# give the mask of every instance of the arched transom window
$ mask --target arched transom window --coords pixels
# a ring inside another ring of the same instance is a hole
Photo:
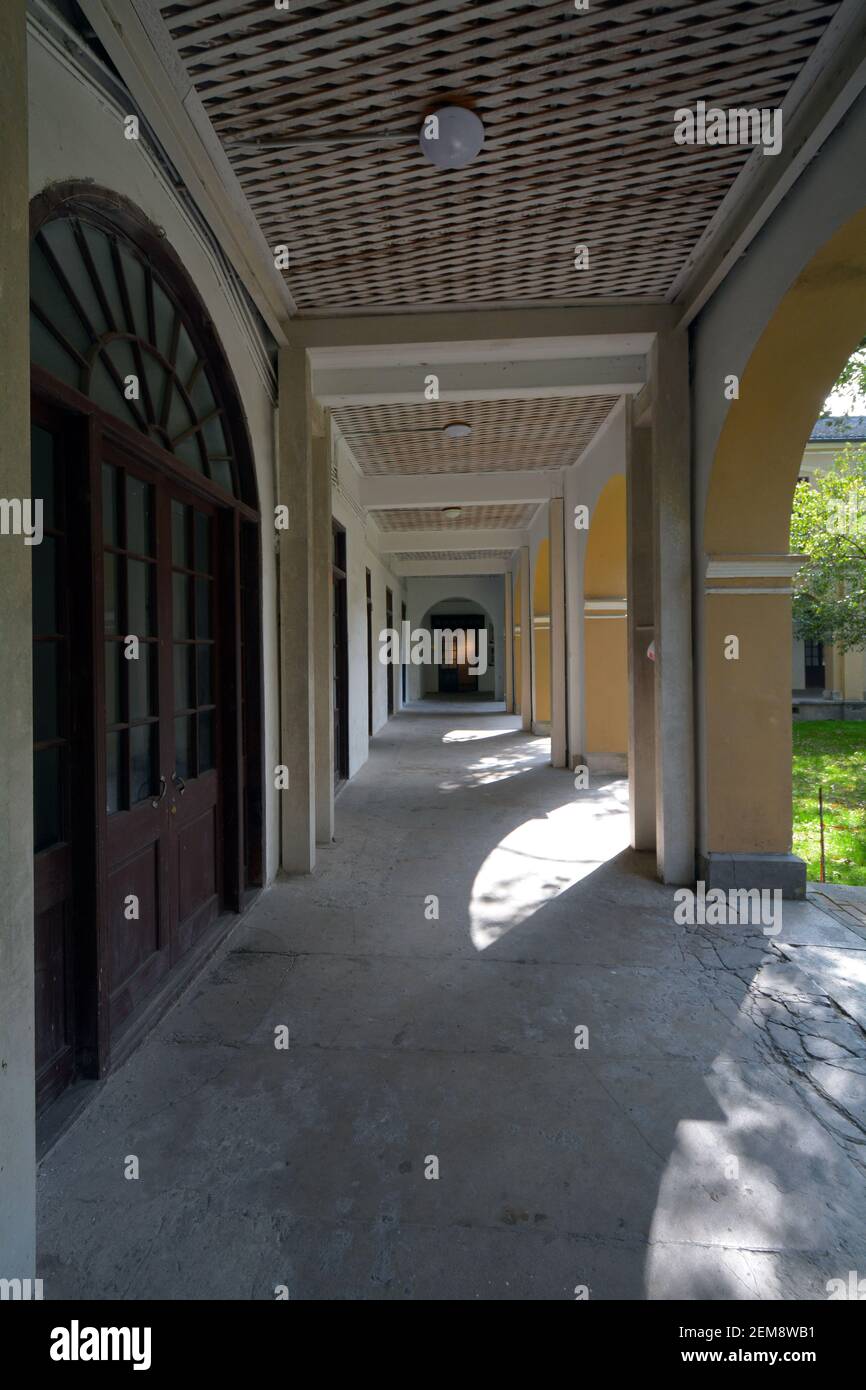
[[[31,354],[32,360],[234,496],[239,496],[237,467],[226,408],[193,322],[193,315],[146,254],[122,232],[89,212],[78,209],[52,217],[40,226],[31,244]]]

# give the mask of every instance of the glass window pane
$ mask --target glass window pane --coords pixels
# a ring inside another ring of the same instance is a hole
[[[34,851],[38,852],[61,840],[63,835],[62,814],[62,782],[64,750],[56,746],[34,752]]]
[[[184,575],[174,573],[172,577],[173,585],[173,634],[175,638],[182,638],[191,636],[190,580]]]
[[[121,561],[119,557],[107,552],[104,556],[104,630],[106,634],[115,634],[119,632],[120,615],[118,609],[118,578],[120,571]]]
[[[128,247],[121,243],[118,247],[136,332],[139,336],[145,338],[149,337],[146,294],[146,280],[144,266]]]
[[[174,454],[182,461],[200,473],[205,471],[197,435],[193,435],[178,444],[173,450]]]
[[[234,492],[234,487],[231,466],[227,460],[213,459],[210,463],[210,473],[212,481],[230,493]]]
[[[174,702],[176,710],[190,709],[195,705],[193,675],[193,658],[195,649],[192,645],[176,644],[174,648]]]
[[[123,791],[126,755],[126,732],[108,732],[106,742],[106,801],[108,814],[112,814],[123,808],[124,800]]]
[[[147,483],[131,475],[127,475],[127,533],[126,548],[131,551],[148,555],[153,555],[152,487]]]
[[[43,233],[74,292],[95,332],[101,337],[107,330],[108,326],[105,320],[99,300],[74,235],[72,223],[68,219],[60,217],[51,221],[43,229]]]
[[[59,695],[60,653],[59,644],[54,642],[36,642],[33,649],[34,742],[48,741],[60,736],[59,719]]]
[[[126,661],[128,671],[129,719],[131,721],[147,717],[155,713],[153,702],[153,673],[154,665],[151,661],[151,656],[155,649],[155,644],[139,643],[139,659]]]
[[[69,344],[84,357],[92,343],[92,338],[53,271],[36,240],[31,247],[31,295],[33,300]],[[61,269],[66,273],[66,265],[61,261]]]
[[[154,309],[156,332],[156,346],[164,357],[168,359],[170,355],[175,313],[174,307],[159,285],[158,281],[154,277],[153,288]]]
[[[33,499],[42,499],[43,526],[47,528],[59,526],[55,495],[55,473],[54,436],[40,427],[34,425],[31,430],[32,492]]]
[[[175,566],[180,567],[192,568],[190,554],[188,518],[190,508],[176,500],[172,500],[172,561]]]
[[[193,776],[192,763],[192,748],[193,744],[192,729],[192,716],[183,716],[175,719],[175,770],[180,777],[189,778]]]
[[[200,638],[212,636],[211,625],[212,593],[212,581],[205,579],[195,579],[196,593],[196,636]]]
[[[121,679],[122,645],[118,642],[105,642],[105,687],[106,717],[108,725],[122,722]]]
[[[114,327],[120,331],[125,331],[127,326],[112,259],[110,242],[105,232],[87,223],[81,223],[82,227],[102,290],[111,310],[114,320]]]
[[[45,536],[39,546],[32,547],[32,607],[33,631],[35,635],[46,635],[58,631],[57,578],[57,553],[58,541],[56,537]]]
[[[212,668],[212,658],[213,648],[211,644],[197,644],[196,650],[197,656],[197,693],[196,704],[200,706],[213,703]]]
[[[131,771],[130,804],[133,805],[157,793],[155,783],[157,724],[153,723],[136,727],[130,730]]]
[[[78,389],[82,388],[80,368],[78,364],[61,346],[50,332],[32,312],[30,318],[30,344],[31,360],[46,369],[66,383]]]
[[[153,614],[153,586],[154,568],[149,562],[129,559],[127,560],[128,632],[141,637],[154,635]]]
[[[103,465],[102,473],[103,493],[103,536],[104,544],[119,546],[117,479],[117,470],[109,465]]]
[[[195,569],[207,573],[211,573],[211,526],[210,517],[203,513],[195,511]]]
[[[112,415],[121,419],[135,428],[139,428],[138,421],[132,407],[133,403],[127,400],[123,393],[122,377],[119,384],[107,368],[101,353],[93,363],[90,375],[89,386],[85,386],[88,395],[102,408]]]
[[[189,337],[186,329],[182,327],[179,333],[177,355],[175,366],[180,380],[186,387],[199,360],[199,356]]]
[[[214,711],[207,711],[198,715],[198,772],[201,773],[215,767],[214,752]]]

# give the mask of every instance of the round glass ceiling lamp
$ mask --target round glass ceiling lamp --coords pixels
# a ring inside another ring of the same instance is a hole
[[[484,143],[485,134],[483,123],[475,113],[467,108],[453,105],[440,108],[424,118],[419,137],[419,141],[422,152],[436,167],[444,169],[459,169],[468,166],[478,155]]]

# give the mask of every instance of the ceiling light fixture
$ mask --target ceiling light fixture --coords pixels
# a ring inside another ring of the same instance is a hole
[[[470,424],[463,422],[450,422],[443,427],[443,432],[448,438],[459,439],[466,438],[470,436],[472,432],[472,428]]]
[[[458,517],[462,514],[462,507],[458,506],[450,506],[442,509],[442,516],[450,519],[454,519]]]
[[[419,141],[422,152],[436,167],[444,169],[459,169],[468,166],[478,155],[484,143],[485,135],[483,123],[475,112],[466,107],[450,105],[440,108],[426,116],[423,121],[419,137]]]

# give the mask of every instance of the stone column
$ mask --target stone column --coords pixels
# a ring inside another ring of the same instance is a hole
[[[656,641],[655,656],[656,855],[659,876],[665,883],[692,884],[695,878],[695,812],[691,587],[691,485],[688,357],[688,339],[685,331],[669,331],[658,335],[652,352],[653,398],[652,459],[654,524]]]
[[[564,500],[560,497],[551,499],[549,507],[550,608],[551,672],[551,765],[562,769],[567,766],[567,726],[565,587],[564,529]]]
[[[0,687],[3,693],[3,718],[0,722],[0,755],[4,793],[0,801],[0,1166],[0,1279],[30,1279],[35,1274],[35,1138],[33,822],[31,552],[21,535],[0,535],[0,590],[3,612],[0,646]],[[25,0],[5,0],[0,7],[0,126],[3,132],[3,196],[0,207],[0,489],[5,498],[30,499],[28,283],[28,120]]]
[[[281,764],[288,769],[288,787],[280,791],[282,867],[288,873],[309,873],[315,865],[314,672],[312,632],[313,608],[313,531],[312,404],[307,357],[304,349],[282,348],[279,355],[278,503],[288,507],[288,529],[279,530],[280,670],[281,701]]]
[[[327,414],[317,419],[314,411],[314,432],[312,438],[312,496],[313,640],[315,756],[315,837],[318,844],[329,844],[333,838],[334,816],[333,673],[332,519],[331,498],[330,422]]]
[[[532,644],[530,554],[528,546],[522,546],[519,553],[520,575],[520,609],[519,620],[521,639],[520,645],[521,669],[517,676],[520,682],[522,728],[526,731],[531,731],[533,719],[532,698]]]
[[[504,639],[503,643],[505,668],[505,705],[507,713],[514,713],[514,690],[513,605],[513,582],[511,572],[506,572],[504,576]]]
[[[791,616],[791,580],[803,557],[780,555],[710,555],[707,561],[705,584],[704,690],[706,735],[707,849],[700,857],[699,874],[710,887],[779,888],[786,897],[804,897],[806,884],[805,863],[791,853],[792,753],[792,703],[790,679]]]
[[[647,654],[655,635],[651,434],[648,429],[631,425],[627,438],[628,582],[627,603],[628,625],[629,703],[628,755],[631,844],[637,850],[655,850],[655,666]]]

